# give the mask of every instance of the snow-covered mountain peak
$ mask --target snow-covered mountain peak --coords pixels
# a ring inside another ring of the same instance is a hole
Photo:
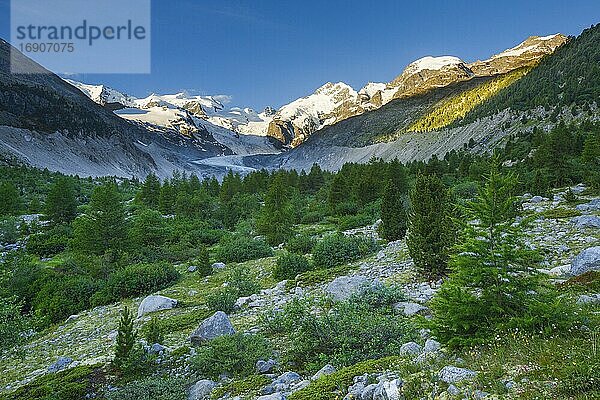
[[[527,39],[518,45],[491,57],[491,59],[495,59],[505,57],[517,57],[529,54],[537,54],[542,53],[547,54],[552,52],[559,46],[565,42],[567,38],[563,35],[558,33],[553,35],[543,36],[532,36]]]
[[[464,63],[460,58],[453,56],[443,56],[435,57],[431,56],[427,56],[419,59],[413,62],[405,69],[405,73],[409,73],[414,74],[418,73],[424,70],[440,70],[445,67],[458,65]]]
[[[135,106],[135,102],[137,99],[135,97],[129,96],[109,87],[101,84],[97,85],[86,84],[68,79],[64,79],[69,83],[77,88],[93,101],[108,108],[115,109]]]

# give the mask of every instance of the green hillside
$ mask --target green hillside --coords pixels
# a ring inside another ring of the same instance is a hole
[[[596,25],[584,31],[576,38],[570,40],[553,54],[542,60],[539,65],[522,79],[471,111],[461,120],[455,124],[466,124],[508,108],[521,111],[529,110],[542,105],[547,109],[557,106],[585,105],[597,102],[600,97],[600,25]]]
[[[442,101],[436,105],[435,109],[417,120],[406,130],[410,132],[426,132],[441,129],[449,125],[453,122],[464,117],[477,106],[485,102],[527,74],[533,68],[522,68],[497,77],[490,81],[482,83],[482,84],[448,99]]]

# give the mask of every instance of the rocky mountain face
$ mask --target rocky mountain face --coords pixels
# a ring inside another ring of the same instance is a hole
[[[484,61],[468,64],[456,56],[424,57],[408,65],[403,72],[389,83],[369,83],[358,91],[343,82],[325,84],[308,96],[298,99],[275,110],[269,107],[259,113],[249,108],[234,108],[227,110],[221,96],[190,96],[184,93],[169,95],[152,95],[144,99],[136,99],[102,87],[71,82],[99,104],[113,106],[115,99],[124,107],[130,107],[159,112],[158,108],[180,110],[170,118],[151,118],[157,125],[178,129],[185,136],[199,124],[189,123],[190,118],[197,118],[228,130],[234,135],[244,135],[268,137],[274,139],[272,150],[279,146],[297,147],[315,132],[349,118],[379,108],[395,99],[416,96],[438,88],[469,80],[476,77],[486,77],[506,73],[522,67],[534,65],[544,56],[551,53],[568,39],[564,35],[557,34],[543,37],[532,36],[522,43]],[[129,112],[125,118],[147,122],[148,116]],[[182,112],[191,114],[183,117]]]
[[[8,73],[9,45],[2,42],[3,78],[0,83],[0,124],[4,133],[0,141],[0,150],[36,166],[51,166],[58,171],[88,175],[108,174],[126,176],[144,176],[151,171],[167,177],[177,168],[203,175],[222,175],[228,168],[241,172],[265,166],[295,168],[318,161],[335,168],[340,162],[327,163],[341,153],[333,150],[344,148],[352,161],[377,154],[398,152],[398,146],[381,144],[375,152],[369,151],[379,137],[404,129],[441,101],[486,82],[496,75],[534,64],[566,41],[566,37],[558,35],[534,37],[487,60],[469,64],[454,56],[425,57],[412,63],[397,77],[389,83],[369,83],[358,91],[343,82],[327,83],[308,96],[296,100],[276,110],[269,107],[259,113],[249,108],[226,108],[228,98],[224,96],[196,96],[183,93],[168,95],[153,95],[139,99],[102,85],[89,85],[74,81],[65,81],[48,72],[18,77]],[[436,146],[424,142],[420,136],[413,135],[416,142],[401,144],[410,147]],[[459,146],[473,136],[460,130],[461,134],[452,140]],[[438,151],[419,149],[412,155],[428,157]],[[22,56],[22,60],[33,70],[43,68]],[[290,147],[295,149],[289,154],[268,156]],[[56,160],[53,150],[60,142],[61,156]],[[106,150],[112,147],[123,150],[114,152]]]
[[[174,170],[182,170],[219,175],[221,171],[214,168],[199,167],[195,162],[205,158],[233,154],[231,150],[217,141],[204,127],[186,138],[172,129],[151,127],[138,123],[132,123],[116,116],[110,109],[118,104],[132,102],[131,98],[105,88],[94,88],[84,87],[87,93],[108,107],[101,107],[76,88],[13,49],[15,62],[21,63],[20,70],[28,70],[33,74],[17,75],[10,73],[11,47],[7,42],[0,40],[0,156],[18,160],[29,165],[82,176],[97,176],[110,175],[143,177],[152,172],[162,176],[170,176]]]

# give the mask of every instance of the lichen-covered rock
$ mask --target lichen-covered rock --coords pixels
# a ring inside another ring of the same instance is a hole
[[[143,299],[138,308],[138,312],[137,314],[138,318],[145,314],[163,310],[171,309],[177,306],[177,300],[172,299],[164,296],[158,295],[150,295]]]
[[[381,284],[377,281],[371,283],[366,276],[357,275],[355,276],[342,276],[335,279],[327,286],[326,291],[336,301],[343,301],[348,299],[355,294],[359,294]]]
[[[329,375],[335,372],[337,370],[332,365],[328,364],[327,364],[314,374],[311,379],[314,380],[318,379],[323,376]]]
[[[572,262],[570,270],[570,274],[575,276],[580,275],[586,272],[594,270],[600,270],[600,246],[594,246],[596,247],[591,247],[584,250],[575,257]]]
[[[401,394],[401,390],[403,383],[401,379],[395,379],[387,381],[383,381],[378,384],[374,390],[372,400],[399,400],[404,398]]]
[[[422,347],[418,344],[415,342],[409,342],[402,345],[399,350],[399,354],[402,356],[415,356],[421,353],[422,351]]]
[[[465,368],[461,368],[454,366],[444,366],[438,374],[438,378],[442,381],[449,384],[460,382],[460,381],[473,379],[477,374],[476,372]]]
[[[423,351],[426,353],[436,352],[440,350],[441,348],[441,344],[437,341],[432,339],[428,339],[425,343]]]
[[[204,320],[195,331],[191,334],[190,339],[193,344],[200,344],[204,342],[212,340],[220,336],[235,334],[235,330],[232,325],[227,315],[221,311],[217,311],[214,315]]]
[[[264,360],[258,360],[255,367],[256,367],[256,372],[260,374],[265,374],[271,372],[271,371],[277,364],[275,360],[270,359],[266,361]]]
[[[58,372],[67,368],[67,367],[73,363],[73,359],[68,357],[59,357],[56,362],[49,366],[48,368],[48,372],[53,373]]]
[[[600,228],[600,217],[598,217],[594,215],[583,215],[575,217],[570,221],[577,227],[581,229],[586,228]]]
[[[217,385],[216,383],[210,380],[200,380],[193,385],[190,389],[188,397],[188,400],[204,400],[210,398],[211,393]]]
[[[418,303],[410,302],[399,302],[393,305],[395,309],[401,312],[406,316],[420,315],[427,314],[430,310],[428,308]]]

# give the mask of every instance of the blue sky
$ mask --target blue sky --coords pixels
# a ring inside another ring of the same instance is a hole
[[[228,1],[179,0],[157,0],[152,2],[152,75],[83,75],[74,78],[90,83],[103,83],[139,97],[154,93],[170,93],[185,90],[193,94],[224,94],[232,96],[232,105],[247,106],[260,109],[268,105],[278,107],[294,99],[308,94],[327,81],[343,81],[358,89],[369,81],[391,81],[409,62],[426,55],[455,55],[466,61],[482,59],[518,43],[531,35],[546,35],[558,32],[574,36],[592,24],[600,22],[600,1],[596,0],[494,1],[401,1],[307,0],[294,2],[278,0]],[[0,0],[0,37],[8,39],[9,0]]]

